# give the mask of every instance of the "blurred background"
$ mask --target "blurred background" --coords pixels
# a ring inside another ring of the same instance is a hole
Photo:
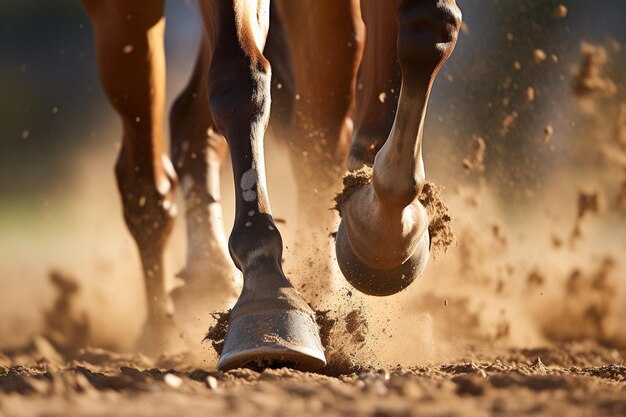
[[[458,0],[465,22],[457,48],[437,79],[427,117],[424,148],[428,179],[445,187],[445,197],[458,224],[459,245],[437,259],[425,277],[426,288],[412,288],[400,296],[405,305],[414,305],[418,293],[432,295],[424,308],[447,306],[455,299],[470,298],[469,308],[486,328],[484,337],[503,338],[512,343],[539,343],[590,337],[604,343],[619,343],[623,334],[613,320],[626,314],[624,288],[626,284],[626,65],[626,5],[623,0]],[[121,125],[104,98],[97,74],[91,27],[79,1],[4,0],[0,5],[0,291],[0,347],[18,345],[42,329],[45,310],[50,309],[55,295],[48,278],[51,270],[62,270],[81,282],[79,302],[84,306],[92,331],[92,343],[128,348],[143,319],[142,281],[135,246],[124,226],[112,168],[120,142]],[[167,97],[168,108],[189,77],[198,44],[200,24],[195,0],[170,0],[166,9]],[[276,216],[286,219],[287,247],[296,211],[289,162],[282,147],[268,139],[269,191]],[[563,314],[560,319],[581,316],[573,331],[557,336],[558,331],[537,319],[546,303]],[[173,274],[184,262],[183,219],[179,219],[168,253]],[[232,224],[232,179],[226,166],[223,180],[226,229]],[[589,281],[590,291],[572,307],[573,297],[563,289]],[[548,288],[553,283],[554,298],[547,299],[549,289],[533,290],[534,282]],[[477,295],[463,286],[489,289]],[[502,309],[514,299],[521,308]]]

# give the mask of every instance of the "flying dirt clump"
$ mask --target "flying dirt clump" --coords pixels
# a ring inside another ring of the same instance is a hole
[[[441,193],[441,188],[429,182],[426,182],[418,199],[423,204],[427,211],[429,216],[429,226],[428,228],[431,241],[431,250],[435,254],[442,250],[444,251],[456,242],[456,238],[452,228],[452,218],[449,213],[449,209],[443,200]]]
[[[581,51],[583,55],[581,64],[573,80],[573,91],[575,95],[580,98],[585,98],[593,96],[602,96],[606,97],[613,96],[617,91],[616,84],[610,79],[602,75],[603,69],[607,62],[608,56],[605,48],[583,42],[581,45]]]
[[[345,329],[347,333],[351,335],[352,342],[358,345],[365,343],[368,326],[366,318],[360,310],[356,309],[351,311],[346,315],[345,320]]]
[[[221,355],[223,349],[229,321],[231,311],[230,309],[225,311],[212,313],[212,316],[215,321],[215,323],[210,327],[205,336],[204,341],[210,341],[211,345],[218,355]]]
[[[501,137],[502,136],[506,136],[509,132],[512,126],[518,118],[520,114],[516,111],[512,111],[511,113],[506,115],[503,119],[502,122],[502,126],[500,130]]]
[[[452,218],[449,213],[449,209],[443,200],[441,193],[441,188],[427,181],[424,185],[418,199],[421,204],[426,208],[429,216],[429,231],[432,252],[435,254],[441,251],[446,251],[448,247],[454,244],[456,240],[452,227]],[[335,196],[335,208],[341,216],[341,206],[346,201],[361,187],[372,183],[372,179],[373,171],[371,167],[363,167],[358,170],[346,173],[343,179],[344,189]],[[478,149],[481,159],[484,155],[484,147]]]
[[[485,168],[484,162],[486,149],[486,144],[483,138],[474,135],[470,144],[469,155],[463,159],[462,163],[465,170],[468,174],[473,171],[480,172],[484,172]]]
[[[556,7],[555,8],[553,12],[554,17],[561,19],[566,17],[568,13],[568,10],[566,6],[561,4]]]
[[[591,214],[598,214],[602,213],[605,207],[605,203],[601,194],[597,191],[580,191],[578,197],[577,210],[577,214],[571,236],[571,242],[572,244],[582,237],[582,228],[581,228],[584,218]]]

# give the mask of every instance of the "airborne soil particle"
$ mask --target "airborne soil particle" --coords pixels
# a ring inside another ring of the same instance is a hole
[[[547,54],[541,49],[535,49],[533,52],[533,58],[536,63],[540,63],[546,60],[547,58]]]
[[[577,208],[577,216],[575,220],[573,229],[570,238],[570,243],[573,244],[582,237],[582,223],[585,218],[592,214],[596,215],[602,213],[605,208],[605,203],[603,197],[598,191],[592,190],[588,191],[580,191],[578,195]]]
[[[554,133],[554,130],[552,126],[550,125],[546,125],[544,128],[544,136],[543,141],[544,143],[548,143]]]
[[[553,13],[555,17],[561,19],[566,17],[568,13],[568,11],[567,7],[561,4],[562,5],[558,5],[554,10]]]
[[[500,130],[500,134],[505,137],[509,132],[512,126],[518,118],[520,114],[516,111],[512,111],[511,113],[506,115],[503,120],[502,122],[502,126]]]
[[[228,324],[230,316],[230,310],[218,312],[212,314],[213,318],[215,322],[208,330],[204,340],[209,341],[214,349],[218,355],[221,355],[228,327]]]
[[[582,62],[573,80],[573,91],[576,96],[580,98],[595,96],[613,96],[617,91],[617,86],[613,81],[602,74],[604,67],[609,59],[605,48],[586,43],[582,43],[581,47],[582,57]]]
[[[469,155],[463,159],[463,166],[467,173],[473,171],[480,172],[484,172],[485,168],[484,161],[485,160],[486,144],[482,137],[474,136],[470,144]]]
[[[577,218],[582,219],[588,214],[598,214],[602,212],[604,205],[601,195],[596,191],[580,191],[578,198],[578,207]]]
[[[435,254],[441,251],[445,251],[457,241],[452,228],[452,218],[449,213],[449,209],[443,200],[441,193],[441,188],[429,182],[425,183],[418,200],[424,205],[429,215],[429,231],[431,242],[431,251]]]
[[[330,317],[331,310],[321,310],[315,312],[316,316],[316,321],[319,328],[321,343],[325,347],[330,345],[331,337],[331,333],[337,322],[337,319]]]
[[[366,320],[363,314],[360,310],[356,309],[348,313],[345,319],[345,328],[348,334],[352,335],[352,343],[359,345],[365,343],[368,329],[368,325]]]

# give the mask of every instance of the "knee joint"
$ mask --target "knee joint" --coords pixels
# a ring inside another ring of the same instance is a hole
[[[212,63],[209,72],[209,101],[211,112],[217,127],[229,139],[229,132],[243,128],[250,128],[255,124],[261,123],[265,125],[268,121],[270,105],[271,72],[269,62],[261,55],[256,62],[245,59],[235,59]]]
[[[461,25],[461,13],[454,0],[404,0],[398,10],[399,33],[397,46],[399,61],[404,70],[413,70],[417,68],[426,68],[435,72],[451,54],[454,48]]]

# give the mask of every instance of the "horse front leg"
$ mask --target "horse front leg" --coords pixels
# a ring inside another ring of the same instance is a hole
[[[278,362],[302,368],[313,368],[325,365],[325,359],[313,313],[305,301],[300,297],[283,272],[281,262],[283,245],[281,236],[272,217],[266,185],[263,140],[269,117],[271,73],[269,63],[262,53],[266,39],[269,21],[269,0],[210,0],[203,3],[205,24],[213,45],[208,77],[209,104],[216,126],[225,137],[230,147],[236,193],[236,210],[234,226],[229,239],[229,249],[236,266],[243,272],[243,290],[230,315],[228,330],[218,368],[225,370],[250,364],[265,366]]]
[[[430,92],[437,72],[453,51],[461,24],[461,14],[454,0],[403,0],[397,10],[397,23],[388,22],[389,27],[397,27],[397,56],[401,71],[401,84],[395,116],[387,138],[374,159],[371,183],[358,187],[339,204],[342,216],[336,244],[338,262],[346,278],[359,290],[374,295],[389,295],[402,290],[421,274],[429,257],[428,215],[424,207],[417,199],[426,183],[422,155],[422,141],[425,113]],[[366,29],[377,24],[373,20],[385,14],[364,13]],[[366,39],[366,54],[362,65],[376,65],[367,61],[367,42],[376,42],[376,30]],[[387,7],[387,2],[377,2],[378,7]],[[357,103],[357,108],[362,110],[368,107]],[[353,167],[359,166],[358,161],[352,160]],[[359,148],[351,152],[358,157]],[[354,143],[359,146],[360,137]],[[354,119],[364,119],[358,115]]]
[[[225,138],[218,131],[210,111],[208,89],[208,72],[211,55],[209,35],[204,30],[194,70],[187,86],[175,101],[170,116],[172,159],[181,184],[185,205],[185,219],[187,234],[187,254],[185,267],[177,274],[181,281],[172,293],[177,321],[183,328],[205,332],[205,327],[194,329],[194,325],[204,323],[201,319],[213,311],[223,308],[235,300],[241,289],[241,274],[236,269],[227,251],[227,240],[224,230],[220,191],[221,167],[228,153],[228,147]]]

